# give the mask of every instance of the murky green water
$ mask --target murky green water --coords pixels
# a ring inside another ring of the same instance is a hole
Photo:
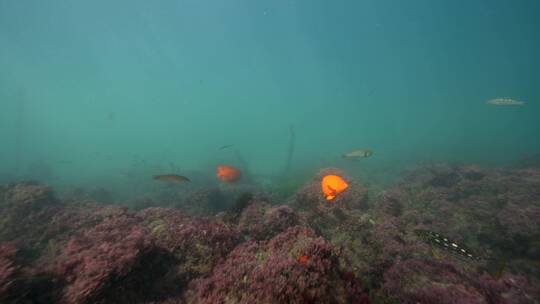
[[[234,1],[169,0],[156,2],[142,1],[0,1],[0,182],[34,178],[55,185],[96,185],[129,192],[155,173],[200,171],[212,176],[216,163],[229,163],[248,168],[255,175],[281,175],[286,165],[290,139],[289,126],[294,126],[295,139],[290,173],[313,172],[321,167],[333,166],[368,176],[373,181],[385,181],[405,167],[421,162],[443,161],[489,165],[508,165],[540,152],[540,92],[538,88],[540,66],[539,5],[538,1],[339,1]],[[374,156],[354,162],[341,160],[341,154],[362,147],[374,149]],[[525,106],[488,106],[487,99],[507,97],[526,102]],[[224,144],[234,146],[219,151]]]

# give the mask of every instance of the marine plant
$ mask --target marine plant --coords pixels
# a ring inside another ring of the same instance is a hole
[[[209,218],[193,217],[179,210],[162,208],[150,208],[140,212],[139,214],[143,220],[145,225],[156,239],[157,244],[172,254],[176,259],[170,266],[178,280],[185,283],[192,279],[209,273],[213,267],[233,249],[240,241],[239,233],[232,227],[214,218]]]
[[[0,301],[6,302],[16,296],[14,291],[17,289],[18,280],[19,268],[15,261],[15,256],[17,249],[13,244],[5,243],[0,246]]]
[[[366,298],[354,279],[343,280],[339,271],[336,257],[330,244],[318,236],[310,229],[299,225],[288,229],[266,242],[247,241],[234,249],[227,257],[225,261],[217,266],[210,277],[198,280],[192,283],[196,291],[187,296],[189,301],[200,303],[317,303],[323,302],[330,303],[347,303]],[[301,262],[297,258],[301,256],[308,257]]]
[[[158,247],[146,228],[138,224],[138,220],[134,216],[126,214],[110,218],[78,235],[72,237],[62,251],[53,268],[54,273],[63,279],[65,286],[61,294],[61,303],[85,303],[108,302],[123,303],[144,299],[151,300],[162,296],[152,287],[166,271],[166,262],[169,258],[166,252]]]
[[[399,260],[384,274],[384,281],[383,288],[392,298],[401,303],[534,303],[538,295],[538,288],[534,288],[527,280],[520,276],[508,274],[499,279],[492,278],[489,274],[477,275],[465,271],[446,261],[437,261],[418,258],[414,258],[403,261]]]
[[[51,188],[35,182],[23,182],[20,183],[8,185],[0,192],[3,196],[0,201],[0,241],[11,241],[17,243],[17,246],[26,248],[28,254],[37,256],[43,245],[41,241],[43,231],[46,230],[52,217],[60,210],[62,209],[63,205],[55,196]]]
[[[266,240],[271,238],[280,233],[288,228],[299,224],[299,216],[293,209],[286,205],[275,206],[273,207],[263,202],[254,202],[245,209],[240,216],[238,222],[238,230],[244,234],[244,235],[257,240]]]

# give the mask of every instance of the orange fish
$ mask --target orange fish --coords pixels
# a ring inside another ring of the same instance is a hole
[[[323,193],[328,201],[331,201],[348,188],[348,184],[340,176],[334,175],[325,175],[322,180],[321,185]]]
[[[305,255],[302,255],[297,258],[297,262],[304,265],[308,265],[307,264],[309,261],[309,256]]]
[[[226,165],[221,165],[217,167],[217,169],[216,174],[217,178],[224,182],[234,182],[238,181],[241,177],[241,171],[238,169],[234,167]]]

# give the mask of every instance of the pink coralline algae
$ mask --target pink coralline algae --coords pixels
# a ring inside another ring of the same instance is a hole
[[[299,224],[299,220],[298,216],[294,210],[288,206],[284,205],[272,207],[265,212],[263,224],[266,228],[267,232],[262,234],[267,235],[267,238],[283,231],[287,228]]]
[[[238,229],[245,235],[258,240],[264,240],[269,239],[288,228],[299,224],[299,218],[297,214],[293,209],[286,205],[277,206],[271,207],[270,205],[260,202],[255,202],[244,209],[239,218],[238,223]]]
[[[51,188],[32,182],[25,182],[9,185],[0,189],[0,241],[13,241],[20,247],[25,247],[34,251],[39,251],[42,231],[46,229],[51,218],[62,208],[62,204],[55,198]]]
[[[15,255],[17,250],[13,244],[6,243],[0,246],[0,302],[7,302],[11,297],[15,296],[12,291],[16,289],[18,274],[19,269],[15,262]]]
[[[299,226],[294,226],[266,242],[248,241],[238,246],[228,255],[226,260],[215,268],[210,277],[198,280],[193,285],[196,291],[187,298],[192,302],[199,303],[347,303],[351,302],[362,303],[359,299],[366,299],[360,288],[342,279],[338,270],[337,260],[330,244],[323,239],[315,235],[311,229]],[[305,263],[298,262],[298,256],[306,256],[310,259]],[[350,294],[346,292],[353,292],[358,294]]]
[[[468,273],[452,264],[447,262],[429,260],[418,258],[414,258],[404,261],[399,260],[385,273],[383,289],[393,298],[401,303],[525,303],[535,303],[535,299],[538,295],[538,291],[534,288],[522,277],[508,274],[499,279],[495,279],[486,274],[480,276]]]
[[[76,197],[67,202],[56,199],[50,188],[32,182],[0,186],[0,303],[146,303],[162,304],[185,303],[370,303],[538,303],[540,270],[537,266],[540,253],[540,169],[486,169],[473,166],[434,165],[417,168],[400,182],[368,199],[367,189],[336,168],[323,170],[299,190],[296,196],[285,201],[273,201],[253,185],[221,185],[208,188],[164,187],[158,196],[149,195],[139,207],[158,205],[176,205],[185,209],[154,207],[133,212],[125,208],[102,205]],[[330,203],[324,198],[321,188],[321,177],[328,174],[342,175],[350,187]],[[449,246],[453,243],[475,255],[471,259],[439,247],[433,237]]]
[[[54,278],[41,270],[29,268],[24,265],[20,252],[12,243],[0,244],[0,303],[53,303],[56,299],[54,298],[55,282]]]
[[[514,170],[484,170],[474,167],[435,166],[417,170],[423,174],[417,173],[414,178],[407,180],[407,184],[401,186],[401,195],[398,199],[403,207],[403,218],[461,242],[465,242],[475,247],[483,248],[498,256],[518,256],[535,260],[540,249],[540,220],[540,169]],[[457,177],[451,184],[433,185],[429,181],[437,177],[450,175]],[[530,267],[524,267],[510,259],[509,268],[517,271],[531,273]]]
[[[162,208],[149,208],[138,213],[144,221],[146,227],[148,227],[152,235],[156,238],[159,245],[164,248],[177,258],[176,265],[176,274],[180,280],[185,282],[202,275],[208,274],[217,262],[226,256],[238,243],[240,239],[238,232],[224,223],[211,218],[192,217],[178,210]]]
[[[127,216],[128,212],[127,208],[107,206],[108,207],[103,207],[95,205],[84,205],[82,206],[74,207],[68,206],[60,210],[51,217],[47,227],[43,232],[42,237],[44,241],[51,240],[58,242],[80,231],[94,226],[108,219]]]
[[[38,266],[33,267],[27,263],[22,252],[11,243],[0,244],[0,303],[11,303],[15,304],[22,303],[54,303],[58,302],[56,291],[58,291],[58,284],[59,279],[54,277],[43,268]]]
[[[67,244],[58,258],[53,271],[66,282],[61,297],[61,303],[96,303],[100,302],[117,303],[123,303],[157,296],[155,295],[144,294],[155,281],[155,277],[163,276],[164,270],[160,265],[165,256],[155,244],[147,230],[139,224],[136,218],[127,214],[108,219],[78,236],[74,236]]]
[[[7,187],[5,193],[5,198],[4,199],[7,205],[17,206],[30,211],[41,207],[44,205],[53,205],[57,202],[54,196],[51,188],[34,182],[24,182],[16,184]]]
[[[487,303],[483,295],[468,284],[467,277],[451,264],[436,264],[436,262],[418,259],[411,259],[404,261],[398,260],[394,264],[384,275],[384,283],[383,288],[392,298],[401,303],[462,303],[466,304],[471,303]]]

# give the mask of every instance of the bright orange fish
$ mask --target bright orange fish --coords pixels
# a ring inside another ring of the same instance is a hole
[[[304,265],[308,265],[307,264],[309,261],[309,256],[305,255],[302,255],[297,258],[297,262]]]
[[[217,167],[217,169],[216,174],[217,178],[224,182],[228,182],[230,183],[238,181],[241,177],[241,171],[238,169],[234,167],[226,165],[221,165]]]
[[[328,201],[332,201],[340,194],[348,188],[348,184],[344,179],[339,176],[335,175],[327,175],[323,177],[321,184],[322,191]]]

